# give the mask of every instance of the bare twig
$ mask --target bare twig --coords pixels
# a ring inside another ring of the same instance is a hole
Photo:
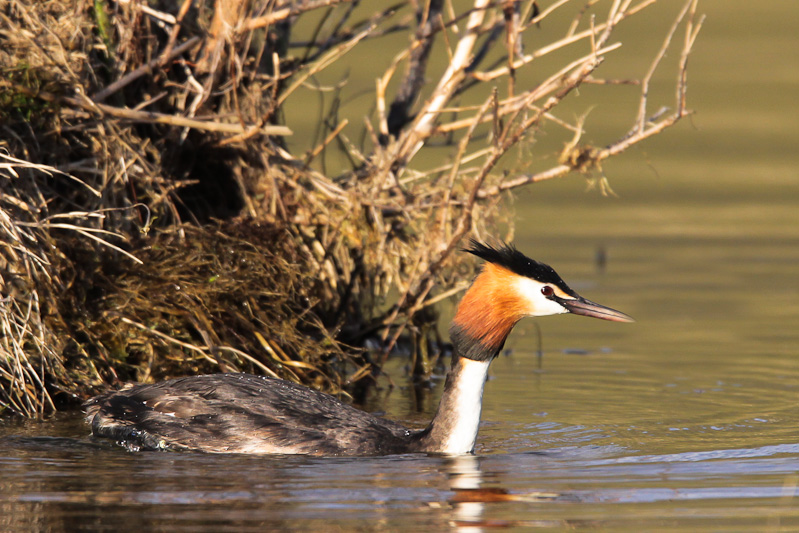
[[[626,136],[604,148],[592,152],[590,166],[598,166],[603,160],[616,155],[675,124],[689,112],[686,108],[685,90],[686,84],[687,60],[691,52],[703,20],[694,21],[697,0],[689,0],[683,7],[667,34],[663,44],[653,60],[642,83],[642,91],[639,103],[639,113],[632,130]],[[681,52],[676,88],[676,111],[668,116],[658,120],[646,120],[646,112],[649,81],[667,50],[679,26],[690,12],[686,28],[686,35]],[[505,181],[481,192],[483,198],[494,196],[503,191],[554,178],[561,177],[575,170],[572,165],[562,163],[546,170]]]
[[[308,78],[325,69],[350,51],[362,40],[369,36],[375,26],[370,26],[362,31],[351,39],[332,49],[314,62],[296,76],[296,79],[283,91],[278,99],[278,105],[280,105],[297,89],[305,83]]]
[[[116,118],[138,122],[161,124],[224,133],[242,134],[247,133],[253,128],[262,134],[269,135],[285,136],[294,133],[286,126],[273,125],[253,126],[247,127],[237,124],[192,119],[181,116],[119,108],[91,101],[92,100],[69,97],[60,97],[44,91],[35,91],[21,85],[0,80],[0,83],[25,94],[49,102],[68,104],[92,113],[111,116]]]
[[[160,59],[159,64],[163,66],[175,56],[180,54],[174,54],[173,49],[180,32],[182,22],[188,11],[193,0],[184,0],[184,1],[179,10],[172,29],[170,33],[169,39],[159,59]]]
[[[197,46],[202,40],[196,36],[191,38],[177,47],[170,50],[165,49],[163,53],[156,58],[130,72],[115,82],[94,94],[92,97],[92,101],[99,103],[137,79],[147,74],[151,73],[153,68],[157,66],[162,65]]]
[[[288,7],[279,9],[266,15],[246,20],[241,25],[238,29],[239,32],[245,32],[264,27],[269,26],[277,22],[302,13],[315,10],[324,7],[328,7],[351,0],[311,0],[306,2],[302,2],[298,7]]]
[[[456,49],[448,66],[438,83],[431,97],[422,108],[409,130],[404,133],[403,137],[398,143],[396,152],[391,159],[406,162],[410,160],[421,147],[425,139],[429,137],[433,129],[434,122],[463,78],[465,70],[470,63],[471,57],[478,35],[478,30],[483,21],[486,9],[491,0],[475,0],[465,31],[459,40]]]
[[[591,39],[596,36],[596,32],[604,31],[609,27],[613,27],[623,20],[638,13],[658,0],[646,0],[622,13],[618,14],[615,20],[610,20],[576,34],[569,35],[550,44],[543,46],[532,53],[520,58],[513,62],[512,68],[518,70],[523,66],[543,57],[551,53],[583,40],[587,39]],[[491,71],[485,72],[474,72],[471,75],[480,81],[489,81],[509,75],[509,66],[503,66]]]
[[[424,84],[428,59],[433,43],[433,36],[440,22],[443,5],[443,0],[432,0],[419,6],[422,13],[417,15],[419,26],[416,33],[415,41],[411,46],[410,57],[405,76],[400,87],[397,91],[394,100],[391,105],[387,119],[387,134],[396,136],[409,120],[411,107],[415,102]]]

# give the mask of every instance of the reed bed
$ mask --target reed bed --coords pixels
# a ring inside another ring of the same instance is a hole
[[[346,0],[259,1],[0,0],[0,70],[0,410],[38,418],[110,386],[200,372],[245,371],[277,376],[361,400],[398,342],[411,349],[415,375],[428,378],[444,344],[439,338],[434,304],[462,290],[473,266],[457,249],[465,236],[512,235],[512,222],[501,217],[515,189],[569,174],[584,176],[609,191],[602,162],[673,125],[689,113],[686,101],[687,62],[701,25],[696,0],[686,1],[663,27],[663,44],[639,78],[604,79],[596,71],[622,44],[614,39],[616,29],[630,24],[656,0],[473,1],[469,6],[436,0],[375,6]],[[583,119],[558,111],[577,89],[588,84],[639,85],[638,95],[629,105],[638,112],[626,135],[603,146],[586,144]],[[318,81],[354,54],[364,53],[401,34],[409,45],[388,54],[372,54],[363,68],[376,69],[372,87],[327,86]],[[284,110],[302,104],[310,91],[325,97],[312,143],[299,153],[288,140],[294,129]],[[649,102],[650,83],[668,51],[677,59],[672,102]],[[368,91],[371,104],[354,123],[339,113],[349,91]],[[554,153],[535,154],[537,135],[554,129],[570,139]],[[537,74],[538,83],[519,81],[543,58],[566,51],[566,60]],[[557,28],[558,36],[545,44],[531,37],[542,26]],[[529,156],[552,164],[531,172],[523,164]],[[445,154],[431,167],[428,151]]]

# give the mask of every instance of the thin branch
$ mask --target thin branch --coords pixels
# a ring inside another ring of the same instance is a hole
[[[359,33],[350,40],[330,50],[300,73],[296,75],[296,79],[283,91],[277,101],[278,107],[297,89],[304,84],[308,78],[325,69],[350,51],[362,40],[371,34],[375,27],[371,25]]]
[[[101,102],[111,95],[120,90],[142,76],[151,73],[153,68],[166,63],[170,60],[190,50],[199,44],[201,41],[200,37],[195,36],[168,52],[165,48],[164,52],[154,59],[130,72],[115,82],[94,94],[91,99],[97,103]]]
[[[652,78],[660,63],[670,46],[673,37],[677,29],[691,6],[693,2],[689,1],[683,7],[678,16],[674,21],[653,61],[641,82],[641,97],[639,103],[639,109],[636,121],[636,125],[631,133],[643,131],[645,124],[647,113],[647,102],[650,84]]]
[[[512,67],[518,69],[531,62],[567,46],[585,39],[591,39],[597,32],[606,30],[609,25],[614,26],[623,20],[637,13],[656,2],[658,0],[646,0],[625,12],[618,15],[617,20],[604,22],[579,33],[567,36],[546,46],[539,48],[532,53],[520,58],[513,62]],[[480,81],[490,81],[505,76],[509,75],[509,66],[504,66],[494,70],[485,72],[475,72],[471,74],[472,76]]]
[[[704,18],[694,23],[697,0],[688,0],[670,29],[662,47],[654,59],[648,70],[649,78],[654,71],[653,65],[659,64],[680,23],[685,20],[686,14],[690,13],[686,27],[686,35],[680,57],[676,88],[677,110],[672,114],[659,120],[651,118],[642,124],[639,117],[630,133],[603,149],[596,150],[591,153],[591,160],[582,164],[587,167],[597,167],[603,160],[616,155],[675,124],[688,113],[685,97],[686,85],[687,62]],[[546,170],[533,174],[523,175],[511,180],[507,180],[480,193],[480,198],[489,198],[507,190],[550,179],[561,177],[575,170],[573,165],[562,163]],[[646,109],[647,90],[643,89],[638,109]]]
[[[324,140],[317,146],[309,152],[305,159],[305,165],[309,164],[316,156],[324,150],[326,146],[336,138],[339,134],[348,124],[348,120],[344,119],[338,124],[334,130],[330,132]]]
[[[403,135],[391,160],[400,161],[407,163],[421,147],[424,141],[432,132],[434,123],[442,108],[446,107],[452,94],[463,78],[465,70],[470,63],[472,52],[478,36],[478,31],[484,19],[485,11],[490,4],[490,0],[475,0],[474,4],[467,22],[466,30],[459,40],[454,53],[432,96],[419,112],[416,119],[412,125]]]
[[[317,0],[300,3],[299,7],[288,7],[277,10],[262,16],[245,20],[236,31],[241,33],[250,31],[268,26],[285,19],[301,14],[301,13],[350,1],[352,0]]]
[[[181,29],[182,22],[192,3],[192,0],[184,0],[184,1],[179,10],[172,29],[166,46],[163,52],[160,56],[160,65],[165,65],[170,60],[173,55],[172,50],[176,42]]]
[[[443,0],[432,0],[417,8],[423,12],[417,15],[419,22],[414,42],[411,46],[410,57],[405,75],[392,103],[387,118],[387,131],[389,135],[397,136],[410,119],[410,110],[424,85],[425,77],[429,55],[434,41],[434,36],[441,22],[441,12],[443,8]]]
[[[500,102],[498,112],[499,116],[503,117],[509,114],[518,112],[529,107],[534,102],[541,99],[562,86],[565,75],[587,61],[592,61],[595,55],[604,55],[621,47],[621,43],[617,43],[591,53],[570,63],[549,77],[536,87],[524,93]],[[459,130],[470,126],[474,118],[467,118],[448,123],[437,125],[435,133],[440,134]],[[492,117],[484,117],[483,121],[492,120]]]
[[[293,131],[289,127],[279,125],[245,126],[238,124],[192,119],[181,116],[120,108],[94,102],[86,97],[86,101],[71,97],[60,97],[51,93],[33,90],[21,85],[0,79],[0,85],[4,85],[29,96],[49,102],[62,104],[66,103],[94,114],[107,115],[117,118],[138,122],[160,124],[223,133],[242,134],[251,132],[252,128],[265,135],[283,136],[292,135]]]

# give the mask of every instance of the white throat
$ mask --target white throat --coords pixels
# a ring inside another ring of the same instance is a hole
[[[441,453],[456,455],[471,453],[474,449],[480,422],[483,392],[490,362],[482,362],[463,358],[458,363],[458,371],[450,399],[451,410],[449,414],[452,419],[449,435],[444,439]]]

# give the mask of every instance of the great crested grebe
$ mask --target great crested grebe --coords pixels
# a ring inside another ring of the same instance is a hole
[[[523,317],[570,313],[619,322],[631,322],[632,318],[620,312],[586,300],[573,291],[550,266],[530,259],[510,245],[490,246],[473,241],[467,251],[487,261],[461,301],[450,328],[453,350],[451,366],[436,414],[426,429],[413,430],[354,408],[329,395],[280,379],[236,373],[184,377],[153,384],[129,385],[122,389],[97,396],[86,403],[87,417],[94,435],[114,439],[131,450],[148,449],[178,449],[220,453],[340,455],[384,455],[415,452],[450,454],[467,454],[473,452],[478,431],[483,391],[490,363],[498,355],[514,325]]]

